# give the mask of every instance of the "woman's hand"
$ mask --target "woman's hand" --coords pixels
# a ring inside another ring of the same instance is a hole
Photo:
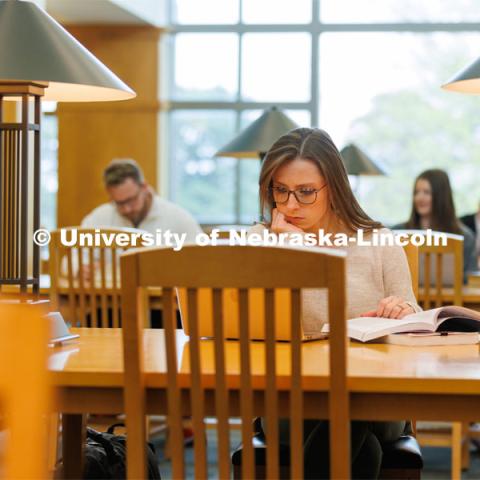
[[[284,215],[279,212],[277,208],[272,209],[272,220],[270,229],[275,233],[305,233],[302,229],[292,224],[287,222]]]
[[[414,308],[401,297],[395,296],[390,296],[385,298],[380,301],[376,310],[371,310],[360,315],[363,317],[381,317],[395,319],[401,319],[410,314],[415,313]]]

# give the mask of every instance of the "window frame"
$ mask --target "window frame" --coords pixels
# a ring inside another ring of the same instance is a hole
[[[235,101],[188,101],[168,99],[167,118],[169,113],[176,110],[210,110],[233,110],[236,115],[236,133],[240,131],[241,113],[246,110],[263,110],[273,106],[283,110],[305,110],[310,113],[311,125],[319,126],[319,114],[321,105],[319,51],[322,34],[327,33],[377,32],[394,33],[408,32],[413,33],[431,33],[442,32],[457,33],[480,32],[480,22],[424,22],[350,23],[322,23],[320,16],[320,4],[322,0],[312,0],[311,22],[303,24],[244,24],[242,17],[242,6],[243,0],[239,0],[239,21],[235,24],[178,24],[173,17],[174,0],[169,0],[168,16],[170,28],[168,35],[172,37],[169,43],[170,49],[166,62],[168,91],[173,90],[175,65],[175,35],[183,33],[234,33],[239,36],[237,94]],[[305,102],[247,102],[241,100],[242,82],[242,36],[248,33],[292,33],[293,31],[310,34],[311,48],[311,57],[310,100]],[[237,163],[235,175],[236,190],[234,224],[240,224],[240,196],[241,174],[239,161]],[[174,181],[175,167],[172,161],[167,168],[169,173],[168,184],[169,198],[175,201]],[[166,138],[168,143],[170,120],[168,120]],[[173,157],[169,147],[167,147],[169,160]]]

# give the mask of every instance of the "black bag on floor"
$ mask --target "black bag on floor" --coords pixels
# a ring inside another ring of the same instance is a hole
[[[107,432],[101,433],[87,426],[87,434],[86,445],[84,451],[84,466],[83,479],[126,479],[126,443],[127,439],[125,435],[115,435],[114,431],[117,426],[125,426],[122,424],[114,424],[108,428]],[[148,479],[155,480],[161,478],[156,459],[153,445],[146,443],[148,470]]]
[[[126,443],[127,439],[125,435],[114,435],[115,428],[125,424],[120,423],[112,425],[108,428],[107,432],[99,432],[87,426],[86,439],[86,443],[84,447],[83,479],[116,479],[121,480],[126,479]],[[146,443],[147,462],[148,472],[148,479],[153,480],[161,479],[160,474],[155,456],[155,451],[152,444]],[[56,472],[55,478],[63,478],[63,465],[60,465]]]

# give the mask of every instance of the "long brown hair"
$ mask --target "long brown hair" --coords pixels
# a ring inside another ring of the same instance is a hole
[[[440,169],[431,169],[423,172],[415,179],[413,191],[412,209],[410,217],[406,225],[408,229],[421,229],[420,216],[416,210],[415,205],[415,192],[417,184],[419,180],[425,180],[430,184],[432,201],[431,204],[431,222],[430,227],[432,230],[450,233],[462,234],[461,227],[456,215],[451,186],[447,173]]]
[[[273,185],[273,177],[278,168],[287,163],[299,158],[312,161],[318,167],[328,186],[331,207],[339,219],[349,230],[356,231],[360,229],[369,230],[382,227],[381,223],[372,220],[362,209],[355,198],[350,186],[346,169],[339,152],[329,135],[324,130],[313,128],[297,128],[280,137],[272,146],[266,154],[262,164],[259,180],[259,190],[261,211],[263,215],[269,218],[273,207],[273,200],[270,189]]]

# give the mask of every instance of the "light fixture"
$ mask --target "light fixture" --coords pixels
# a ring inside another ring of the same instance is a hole
[[[60,25],[44,11],[31,2],[16,0],[2,0],[0,4],[0,226],[0,285],[18,285],[22,293],[27,293],[27,286],[31,285],[34,294],[38,294],[39,282],[39,246],[32,239],[33,232],[38,230],[40,225],[40,98],[47,100],[79,102],[122,100],[133,98],[136,94]],[[21,100],[21,117],[19,122],[6,123],[3,119],[4,101]]]
[[[263,112],[263,114],[242,131],[233,139],[216,153],[215,156],[242,158],[253,158],[262,160],[268,150],[275,141],[284,134],[293,129],[299,126],[286,115],[275,107],[271,107]]]
[[[349,175],[359,176],[362,175],[385,175],[385,172],[372,161],[361,149],[354,144],[347,144],[340,152]]]
[[[451,79],[441,87],[446,90],[469,94],[480,94],[480,58],[479,58],[464,68]]]

